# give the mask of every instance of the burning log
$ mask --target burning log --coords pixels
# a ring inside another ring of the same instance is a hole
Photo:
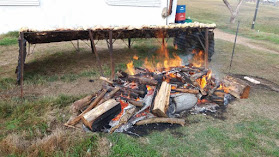
[[[127,101],[133,105],[137,107],[143,107],[144,106],[143,102],[133,100],[129,99]]]
[[[200,92],[203,96],[207,95],[207,92],[203,89],[205,88],[200,88],[199,92],[200,90]]]
[[[138,76],[134,75],[130,75],[122,71],[118,72],[117,75],[121,78],[125,78],[129,80],[130,81],[139,82],[137,83],[148,85],[157,85],[158,83],[158,81],[154,79],[151,78]]]
[[[192,84],[193,83],[190,79],[184,72],[181,72],[179,73],[181,77],[183,83],[188,83]]]
[[[74,125],[78,123],[83,115],[87,112],[91,110],[93,108],[99,103],[106,93],[107,91],[108,90],[104,89],[91,104],[90,104],[86,110],[85,110],[78,116],[66,123],[65,126],[72,125]]]
[[[164,81],[161,86],[159,91],[155,98],[154,103],[154,108],[153,106],[152,112],[158,116],[163,117],[167,117],[166,113],[169,105],[170,93],[171,89],[171,85]]]
[[[224,85],[227,89],[228,87],[228,92],[237,98],[244,99],[248,98],[249,97],[250,87],[246,82],[237,78],[235,78],[231,76],[226,76],[223,80]]]
[[[84,124],[91,129],[94,124],[93,122],[97,120],[99,117],[105,113],[109,115],[106,116],[108,116],[110,115],[106,112],[108,111],[118,105],[119,105],[119,101],[118,103],[115,99],[110,99],[106,101],[93,109],[81,116],[81,118]],[[114,117],[112,117],[109,121],[113,118]],[[121,106],[120,109],[121,111]],[[95,124],[96,126],[96,123]]]
[[[143,120],[137,122],[136,125],[142,125],[156,123],[168,123],[175,124],[179,124],[183,126],[185,125],[185,121],[184,119],[172,118],[152,118]]]
[[[190,80],[193,82],[194,82],[199,78],[207,74],[207,71],[202,71],[197,73],[196,73],[190,76]]]
[[[158,83],[158,81],[154,79],[145,77],[141,77],[130,75],[129,74],[128,79],[129,81],[133,81],[137,82],[141,84],[152,85],[157,85]]]
[[[175,88],[177,89],[172,89],[172,91],[175,91],[185,93],[198,94],[199,92],[199,90],[193,89],[179,88]]]
[[[124,116],[123,114],[119,121],[119,124],[115,126],[110,129],[110,133],[112,133],[122,125],[128,122],[128,120],[132,117],[136,110],[136,109],[135,107],[131,107],[133,108],[126,109],[124,113],[123,111]]]
[[[208,94],[211,95],[217,90],[220,85],[219,83],[214,85],[216,86],[214,87],[213,88],[209,90]]]

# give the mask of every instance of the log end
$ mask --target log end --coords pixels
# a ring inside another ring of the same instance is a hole
[[[243,92],[241,96],[240,95],[240,99],[247,99],[249,96],[250,90],[250,86],[246,86],[243,90]]]

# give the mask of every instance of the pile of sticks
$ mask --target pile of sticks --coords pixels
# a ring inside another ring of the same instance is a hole
[[[93,131],[118,132],[123,132],[135,125],[141,125],[153,123],[167,123],[185,125],[185,120],[177,115],[184,110],[194,110],[202,106],[208,106],[208,111],[212,105],[219,106],[226,105],[226,95],[237,98],[248,98],[250,89],[250,86],[244,82],[231,76],[226,76],[220,82],[212,76],[211,70],[190,66],[177,67],[161,69],[157,71],[150,71],[144,68],[135,68],[135,75],[130,75],[123,71],[116,72],[117,78],[113,80],[103,77],[99,78],[104,81],[102,89],[95,93],[87,96],[77,101],[72,104],[72,109],[75,114],[65,125],[73,128],[80,120],[86,127]],[[173,98],[179,96],[186,96],[184,101],[178,101]],[[185,106],[191,104],[188,108]]]

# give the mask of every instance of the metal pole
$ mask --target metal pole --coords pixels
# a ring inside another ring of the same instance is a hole
[[[255,23],[258,10],[260,0],[257,0],[257,2],[254,16],[252,24],[251,29],[255,29],[254,28]]]
[[[229,72],[230,73],[231,68],[234,54],[235,50],[236,43],[237,39],[238,33],[240,22],[239,20],[238,22],[237,29],[235,39],[233,48],[232,53],[231,59],[230,63]]]
[[[210,29],[206,28],[205,37],[205,58],[204,56],[205,62],[205,68],[208,69],[208,55],[209,45],[208,36],[209,30]]]
[[[114,79],[115,71],[115,67],[113,59],[113,48],[112,35],[112,31],[110,31],[109,34],[109,50],[110,54],[111,66],[111,79]]]

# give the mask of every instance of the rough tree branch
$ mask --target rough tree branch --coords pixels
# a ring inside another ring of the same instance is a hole
[[[229,10],[231,14],[230,23],[234,23],[235,22],[235,18],[238,16],[240,7],[243,1],[244,0],[239,0],[237,5],[234,11],[233,7],[232,7],[229,3],[227,0],[223,0],[224,4],[226,5]]]

